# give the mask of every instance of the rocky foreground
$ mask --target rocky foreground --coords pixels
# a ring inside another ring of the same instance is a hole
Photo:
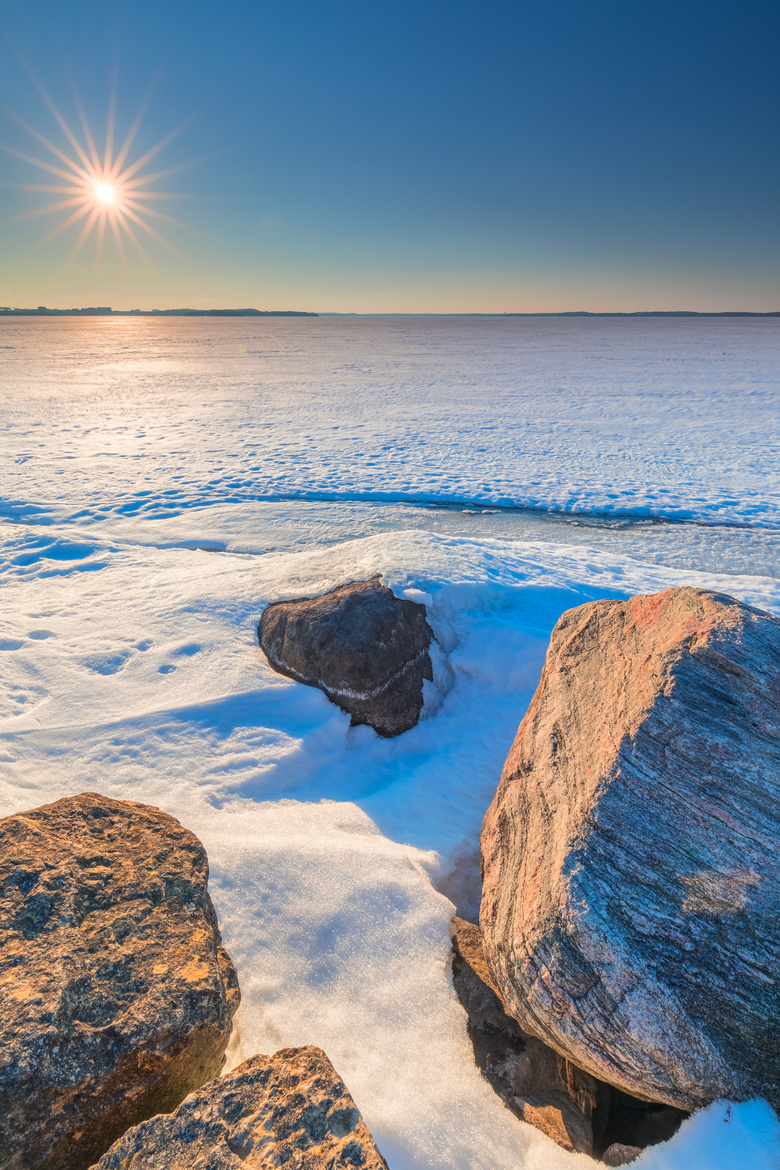
[[[387,1170],[387,1164],[375,1144],[349,1092],[322,1050],[310,1046],[278,1050],[272,1057],[258,1055],[189,1096],[172,1114],[157,1116],[128,1131],[100,1160],[94,1170],[205,1170],[238,1170],[242,1167],[286,1167],[290,1170]]]
[[[780,1008],[780,937],[776,926],[780,889],[780,622],[771,615],[720,594],[686,587],[623,601],[598,601],[564,613],[553,632],[539,687],[518,732],[481,834],[484,883],[480,918],[489,969],[507,1009],[522,1027],[585,1071],[638,1097],[692,1110],[719,1098],[742,1100],[758,1096],[780,1105],[780,1048],[776,1042]]]
[[[96,1162],[102,1170],[199,1170],[231,1170],[240,1166],[287,1166],[294,1170],[388,1170],[346,1088],[323,1052],[316,1048],[284,1049],[272,1056],[256,1055],[227,1076],[218,1078],[239,1000],[238,979],[222,943],[207,888],[208,868],[204,846],[175,819],[157,809],[87,793],[0,820],[0,995],[0,1167],[4,1170],[86,1170]]]
[[[159,809],[88,793],[0,820],[0,991],[3,1007],[0,1019],[0,1165],[30,1169],[82,1170],[91,1165],[126,1128],[155,1113],[168,1111],[221,1068],[239,998],[237,976],[221,942],[214,909],[207,891],[208,868],[205,850],[195,836]]]
[[[477,1066],[511,1111],[565,1148],[616,1166],[632,1162],[646,1146],[669,1138],[690,1110],[722,1097],[739,1100],[760,1096],[780,1105],[780,1053],[775,1039],[780,1003],[780,939],[776,931],[780,861],[780,621],[724,595],[685,587],[648,597],[590,603],[562,615],[553,632],[539,687],[518,732],[481,834],[484,886],[479,925],[455,919],[453,983],[465,1008]],[[218,1078],[239,998],[237,976],[223,947],[207,888],[208,864],[202,844],[171,816],[147,806],[87,793],[0,820],[0,1170],[200,1170],[288,1166],[296,1170],[387,1169],[347,1089],[322,1051],[308,1047],[255,1056],[226,1076]],[[374,578],[317,598],[269,605],[259,628],[261,643],[276,669],[317,687],[383,736],[399,734],[419,718],[431,636],[423,606],[397,599]]]

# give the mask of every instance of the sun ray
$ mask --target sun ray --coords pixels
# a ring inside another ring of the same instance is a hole
[[[135,200],[165,200],[188,201],[207,201],[211,199],[211,196],[177,192],[155,192],[131,191],[128,196]]]
[[[77,175],[81,177],[88,175],[89,169],[85,169],[81,167],[76,163],[64,152],[60,150],[32,126],[23,119],[7,108],[3,107],[6,113],[52,153],[67,165]]]
[[[112,80],[108,109],[106,135],[103,168],[103,173],[108,174],[112,165],[113,145],[115,127],[116,107],[116,77],[114,76]]]
[[[122,215],[130,219],[160,244],[173,253],[179,255],[177,249],[139,216],[126,206],[122,208]]]
[[[166,223],[176,227],[184,229],[187,226],[180,221],[163,213],[153,208],[140,206],[133,201],[129,200],[124,202],[126,207],[136,212],[141,212],[145,215],[151,216],[158,221]]]
[[[151,148],[140,158],[123,172],[124,178],[129,179],[135,174],[191,124],[193,118],[187,118],[168,134],[161,139],[155,146]]]
[[[152,271],[155,271],[153,263],[122,212],[118,212],[117,215],[120,225],[141,256]]]
[[[0,183],[3,188],[18,190],[27,192],[60,194],[72,194],[74,190],[74,186],[59,186],[47,184]]]
[[[66,264],[66,271],[71,267],[77,258],[93,227],[100,213],[97,208],[92,208],[86,221],[73,248]]]
[[[123,240],[120,233],[118,224],[113,209],[109,209],[108,215],[108,219],[121,261],[125,267],[128,262]]]
[[[176,165],[154,173],[136,177],[127,181],[126,185],[129,189],[138,184],[149,183],[158,181],[180,173],[185,170],[201,164],[210,161],[219,156],[222,152],[213,154],[186,161]]]
[[[103,248],[107,215],[105,213],[100,215],[97,225],[96,240],[96,269],[99,270],[102,257]]]
[[[99,170],[101,165],[97,147],[82,102],[76,93],[75,101],[82,129],[92,162],[92,165],[95,170]]]
[[[11,145],[0,144],[0,149],[60,181],[47,183],[7,184],[16,189],[48,196],[49,202],[21,213],[14,221],[32,220],[48,215],[64,214],[65,218],[41,240],[35,250],[72,228],[77,228],[77,236],[67,263],[68,268],[74,263],[94,231],[96,264],[100,264],[108,235],[112,238],[123,264],[128,262],[125,240],[130,242],[146,264],[153,268],[152,262],[141,242],[139,232],[177,255],[177,250],[150,222],[182,229],[186,224],[149,205],[153,202],[195,198],[185,194],[155,189],[154,184],[195,164],[188,162],[144,174],[145,169],[193,120],[188,118],[134,160],[130,157],[153,92],[151,85],[116,153],[116,100],[113,82],[108,107],[104,145],[102,151],[95,138],[85,109],[78,94],[74,95],[80,138],[32,72],[27,70],[68,144],[63,148],[9,109],[8,114],[53,157],[53,161],[36,157]]]
[[[134,141],[150,102],[157,79],[156,77],[150,85],[144,97],[122,145],[112,165],[109,164],[109,158],[107,153],[104,168],[108,172],[113,169],[118,173],[120,173],[125,161]]]
[[[41,96],[81,161],[86,170],[90,170],[90,162],[89,158],[65,119],[33,72],[27,68]]]
[[[28,163],[55,175],[68,180],[76,184],[76,179],[72,174],[36,158],[5,144],[0,144],[0,148],[6,153],[18,158]]]
[[[36,251],[56,238],[88,214],[90,210],[88,206],[82,206],[82,209],[76,209],[72,215],[66,218],[62,223],[58,225],[32,249]]]
[[[9,222],[22,222],[72,207],[78,205],[84,205],[86,201],[82,195],[76,195],[71,198],[54,204],[32,209],[18,214],[10,219]]]

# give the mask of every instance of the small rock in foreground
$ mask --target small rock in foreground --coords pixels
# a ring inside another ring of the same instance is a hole
[[[605,1165],[612,1167],[618,1167],[624,1165],[629,1164],[637,1159],[643,1151],[640,1147],[618,1143],[614,1143],[604,1152],[602,1160]]]
[[[272,1056],[256,1055],[225,1076],[216,1079],[188,1097],[173,1114],[154,1117],[130,1130],[102,1157],[94,1170],[168,1170],[268,1170],[282,1166],[292,1170],[387,1170],[387,1163],[379,1152],[349,1092],[322,1050],[312,1046],[283,1049]]]
[[[423,704],[422,681],[433,677],[429,648],[433,635],[423,604],[398,598],[378,578],[346,584],[318,597],[272,603],[264,610],[258,628],[259,642],[271,666],[281,674],[324,691],[328,698],[352,716],[352,724],[368,724],[384,737],[393,737],[417,725]]]
[[[0,820],[0,997],[0,1165],[17,1170],[82,1170],[93,1163],[130,1126],[158,1112],[168,1111],[220,1070],[240,995],[234,969],[221,944],[215,913],[207,891],[208,867],[203,845],[174,818],[152,807],[87,793]]]
[[[722,1098],[739,1101],[761,1096],[780,1106],[780,1047],[776,1041],[780,1007],[780,935],[777,929],[780,875],[780,620],[723,594],[685,587],[649,596],[593,602],[564,613],[553,630],[541,680],[508,757],[497,793],[485,818],[481,838],[484,878],[480,916],[488,965],[506,1008],[522,1026],[591,1074],[636,1096],[689,1110]]]

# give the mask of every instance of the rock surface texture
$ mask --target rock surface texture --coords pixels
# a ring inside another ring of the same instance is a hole
[[[284,1166],[291,1170],[387,1170],[387,1164],[380,1154],[350,1094],[323,1051],[314,1047],[282,1049],[271,1057],[258,1055],[189,1096],[173,1114],[157,1116],[129,1130],[101,1159],[94,1170],[166,1170],[269,1170]]]
[[[564,613],[553,632],[539,687],[517,734],[481,835],[484,881],[480,918],[489,968],[504,1003],[521,1026],[594,1075],[635,1095],[690,1109],[722,1097],[738,1100],[761,1095],[780,1105],[780,934],[776,929],[780,888],[780,621],[724,595],[685,587],[629,600],[595,602]]]
[[[92,1164],[126,1128],[158,1112],[173,1109],[191,1091],[215,1075],[221,1067],[239,997],[236,974],[221,942],[215,914],[207,890],[208,868],[205,851],[197,838],[169,815],[149,806],[84,794],[0,820],[0,1166],[5,1170],[79,1170]]]
[[[347,584],[318,597],[271,603],[264,611],[257,630],[260,644],[274,670],[303,683],[320,688],[331,700],[352,716],[352,724],[369,724],[381,735],[392,738],[417,724],[423,703],[422,680],[433,678],[429,647],[433,636],[423,604],[397,598],[377,577],[366,581]]]
[[[508,1016],[486,966],[480,927],[457,917],[453,921],[453,984],[469,1018],[469,1031],[478,1067],[509,1109],[521,1119],[538,1128],[566,1150],[592,1154],[594,1147],[594,1119],[596,1124],[596,1139],[600,1138],[606,1122],[610,1091],[537,1039],[523,1032],[515,1020]]]
[[[618,1143],[613,1143],[604,1153],[602,1160],[607,1166],[616,1167],[629,1164],[637,1159],[643,1152],[641,1148],[635,1146]]]

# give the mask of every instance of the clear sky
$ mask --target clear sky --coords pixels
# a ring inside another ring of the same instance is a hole
[[[125,266],[109,230],[98,262],[95,229],[74,261],[69,260],[83,220],[47,243],[44,238],[70,213],[18,219],[60,196],[24,190],[19,186],[63,182],[14,155],[0,154],[0,305],[111,305],[115,307],[244,306],[362,312],[695,309],[780,310],[780,6],[776,0],[534,0],[273,0],[181,0],[4,0],[0,49],[0,141],[13,150],[62,165],[11,116],[20,117],[70,155],[74,152],[30,74],[35,75],[70,125],[79,128],[78,94],[102,154],[112,76],[117,82],[117,141],[121,141],[151,83],[155,85],[128,164],[189,118],[191,122],[146,166],[148,172],[194,163],[152,184],[154,190],[188,196],[148,204],[185,226],[150,220],[176,252],[146,236],[147,263],[129,242]]]

